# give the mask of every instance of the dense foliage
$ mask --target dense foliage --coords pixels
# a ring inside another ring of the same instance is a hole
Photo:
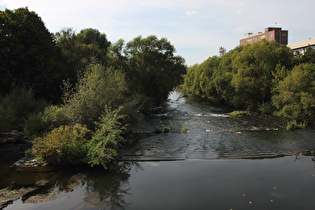
[[[32,90],[24,88],[13,87],[10,93],[6,94],[4,97],[0,96],[0,131],[4,132],[8,132],[14,130],[14,129],[18,130],[22,130],[25,126],[25,122],[29,115],[36,115],[44,109],[47,104],[45,100],[41,99],[36,99],[33,94]]]
[[[9,93],[13,86],[23,86],[27,88],[31,88],[36,98],[44,97],[47,100],[56,102],[60,97],[61,93],[60,86],[63,80],[68,77],[66,69],[64,67],[63,58],[60,49],[55,46],[54,37],[46,28],[42,20],[35,12],[31,12],[26,8],[21,8],[13,11],[7,9],[4,11],[0,11],[0,95],[4,96]]]
[[[122,134],[127,124],[134,122],[142,111],[164,102],[172,89],[182,82],[182,76],[186,71],[183,58],[173,55],[176,51],[173,45],[165,38],[159,39],[155,36],[150,36],[146,38],[138,37],[126,44],[121,40],[112,45],[107,39],[105,34],[91,28],[84,29],[77,33],[68,27],[52,35],[46,28],[40,17],[34,12],[30,12],[27,7],[14,10],[0,11],[0,131],[25,130],[28,134],[37,136],[34,140],[30,154],[37,156],[39,161],[45,161],[50,164],[59,165],[87,163],[93,165],[101,165],[105,167],[117,154],[117,149],[123,140]]]
[[[276,108],[280,110],[281,114],[291,119],[299,121],[314,121],[315,115],[315,64],[302,64],[295,67],[288,75],[284,80],[279,82],[275,89],[275,93],[272,98],[272,100]]]
[[[106,107],[101,117],[99,122],[96,123],[96,130],[94,133],[83,125],[77,124],[73,126],[69,126],[67,125],[56,128],[42,137],[38,137],[34,139],[32,148],[28,152],[38,158],[38,162],[42,162],[44,161],[50,165],[86,164],[97,165],[101,165],[106,169],[108,164],[117,154],[117,150],[123,141],[121,134],[124,128],[119,121],[123,116],[117,113],[120,109],[113,111]]]
[[[106,168],[107,164],[117,155],[116,151],[123,139],[121,135],[127,122],[130,122],[130,118],[136,117],[140,108],[139,101],[136,96],[129,93],[126,87],[126,82],[123,74],[119,71],[112,68],[107,68],[100,64],[96,63],[92,63],[86,67],[85,73],[78,82],[75,88],[65,90],[64,103],[57,105],[53,105],[46,107],[44,111],[34,115],[30,115],[26,123],[25,127],[29,132],[44,131],[48,131],[44,136],[35,138],[33,147],[30,152],[40,160],[44,160],[50,164],[57,165],[76,164],[87,163],[93,165],[101,165]]]
[[[314,87],[315,83],[314,76],[315,71],[314,60],[315,50],[308,48],[307,52],[303,55],[294,56],[288,47],[280,45],[273,41],[262,40],[251,45],[240,46],[230,51],[220,58],[215,56],[208,59],[201,64],[197,64],[189,68],[185,77],[183,88],[189,93],[204,95],[238,108],[258,109],[266,113],[270,113],[275,108],[280,111],[280,114],[290,119],[301,121],[313,122],[315,114]]]
[[[110,43],[107,39],[105,34],[100,33],[97,29],[84,29],[80,31],[77,35],[74,30],[70,28],[66,28],[55,34],[56,46],[61,49],[63,56],[66,60],[66,66],[70,76],[69,79],[73,85],[81,75],[86,67],[92,60],[97,59],[100,63],[105,63],[106,59],[107,49],[110,45]]]
[[[137,37],[125,45],[122,39],[109,48],[109,64],[120,68],[125,72],[129,82],[129,88],[139,94],[144,96],[146,100],[148,100],[149,104],[155,105],[163,103],[167,98],[170,91],[182,82],[181,74],[182,75],[186,73],[186,67],[184,64],[184,60],[182,57],[173,55],[176,51],[173,45],[165,38],[159,39],[154,35],[146,37],[148,38]]]

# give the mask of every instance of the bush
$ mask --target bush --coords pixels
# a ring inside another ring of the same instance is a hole
[[[46,107],[43,112],[38,113],[30,114],[27,119],[24,126],[25,131],[30,135],[43,133],[44,132],[51,131],[52,129],[60,127],[62,125],[67,125],[70,123],[70,119],[68,117],[66,107],[63,105],[51,105],[47,107]]]
[[[162,129],[158,127],[155,127],[155,128],[154,132],[157,133],[161,133],[162,131]]]
[[[72,127],[70,126],[61,126],[52,130],[52,131],[43,137],[38,137],[33,140],[33,146],[31,149],[31,154],[36,156],[40,160],[45,160],[48,164],[53,165],[81,164],[86,162],[86,155],[87,153],[86,144],[90,138],[90,131],[84,126],[78,124]]]
[[[133,96],[128,90],[124,75],[121,71],[115,70],[112,68],[106,68],[100,64],[93,63],[88,66],[84,75],[79,82],[73,93],[68,98],[65,103],[66,115],[72,125],[78,123],[86,125],[90,129],[94,129],[94,122],[98,120],[107,105],[116,109],[121,106],[120,112],[123,114],[126,113],[130,117],[135,116],[140,108],[138,97]]]
[[[105,169],[108,163],[117,155],[117,149],[124,140],[121,134],[125,128],[119,121],[124,117],[119,114],[120,108],[112,112],[109,108],[105,107],[105,110],[98,122],[96,122],[96,131],[93,133],[83,125],[77,124],[74,126],[70,126],[66,125],[55,128],[43,137],[38,137],[33,140],[33,146],[30,150],[30,154],[38,158],[39,161],[44,161],[51,165],[85,164],[98,165],[102,165]]]
[[[29,115],[38,113],[44,109],[47,104],[44,99],[35,99],[32,90],[22,87],[14,87],[9,94],[3,97],[0,97],[0,131],[6,132],[13,130],[23,130],[25,122]]]
[[[272,102],[262,102],[264,103],[259,103],[258,105],[258,109],[261,113],[266,114],[271,114],[275,111],[275,107],[273,106]]]
[[[123,132],[124,128],[119,121],[123,116],[118,114],[120,109],[113,111],[106,107],[104,112],[101,117],[99,122],[97,124],[97,128],[91,140],[87,145],[88,151],[87,157],[88,159],[88,163],[92,165],[92,166],[97,165],[101,165],[105,168],[107,168],[107,164],[117,155],[117,150],[120,145],[124,140],[121,134]]]
[[[185,125],[182,129],[182,132],[185,133],[188,131],[188,127],[186,126]]]
[[[292,120],[312,122],[314,120],[315,112],[315,85],[314,81],[315,77],[315,64],[308,64],[306,65],[302,64],[295,67],[283,81],[279,82],[278,86],[275,89],[275,93],[272,99],[273,103],[283,116],[287,118]]]
[[[285,127],[289,130],[294,129],[299,129],[303,128],[304,129],[306,127],[307,123],[306,121],[299,123],[298,124],[296,120],[291,120],[287,123],[287,127]]]
[[[163,133],[167,133],[170,132],[170,127],[165,127],[162,129]]]
[[[232,116],[249,116],[250,114],[250,112],[248,111],[234,111],[229,114]]]

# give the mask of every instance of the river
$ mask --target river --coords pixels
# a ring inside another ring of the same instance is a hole
[[[315,129],[294,130],[290,131],[286,130],[286,122],[280,118],[255,114],[243,117],[233,117],[227,114],[233,110],[229,107],[214,105],[207,99],[194,96],[186,97],[178,92],[172,92],[164,108],[144,117],[140,123],[131,127],[132,132],[127,137],[128,141],[120,153],[117,162],[107,171],[100,168],[92,168],[81,166],[75,166],[61,170],[44,172],[32,171],[19,171],[10,166],[17,160],[22,157],[24,149],[23,144],[17,149],[15,144],[0,149],[0,186],[1,208],[10,209],[160,209],[304,209],[314,209],[315,203],[315,160],[313,151],[315,151]],[[170,127],[170,133],[153,133],[156,127]],[[182,131],[182,127],[188,127],[187,133]]]

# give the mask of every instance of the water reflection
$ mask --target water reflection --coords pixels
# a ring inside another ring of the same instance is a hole
[[[77,167],[51,172],[17,171],[10,171],[5,177],[1,177],[1,186],[7,185],[8,192],[22,192],[21,198],[17,197],[9,202],[1,203],[2,208],[11,209],[21,208],[26,209],[83,209],[87,208],[92,209],[252,209],[311,209],[315,204],[313,200],[315,179],[315,157],[296,154],[296,155],[273,159],[253,159],[247,160],[241,159],[233,160],[229,159],[201,160],[142,162],[118,162],[108,172],[101,168]],[[6,188],[2,188],[0,192],[2,200]]]
[[[1,178],[0,203],[2,208],[15,208],[23,203],[23,208],[41,209],[46,202],[50,201],[54,201],[54,205],[58,210],[58,206],[64,209],[89,208],[124,209],[130,205],[125,200],[125,196],[130,194],[129,180],[130,176],[130,170],[138,171],[143,169],[138,163],[132,162],[117,162],[107,171],[102,168],[76,167],[69,169],[65,169],[61,171],[49,172],[19,171],[12,171]]]

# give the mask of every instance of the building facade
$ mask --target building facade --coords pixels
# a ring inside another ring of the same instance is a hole
[[[288,43],[288,30],[282,30],[282,28],[276,27],[269,27],[264,29],[266,30],[263,32],[252,33],[248,33],[244,35],[244,38],[240,39],[240,45],[242,45],[251,44],[255,42],[260,41],[263,39],[265,39],[269,41],[275,40],[277,42],[283,45],[287,45]]]
[[[294,43],[288,45],[289,49],[290,47],[292,51],[293,49],[294,54],[299,54],[304,55],[306,51],[308,46],[309,46],[314,49],[315,49],[315,38],[310,38],[310,39]]]

